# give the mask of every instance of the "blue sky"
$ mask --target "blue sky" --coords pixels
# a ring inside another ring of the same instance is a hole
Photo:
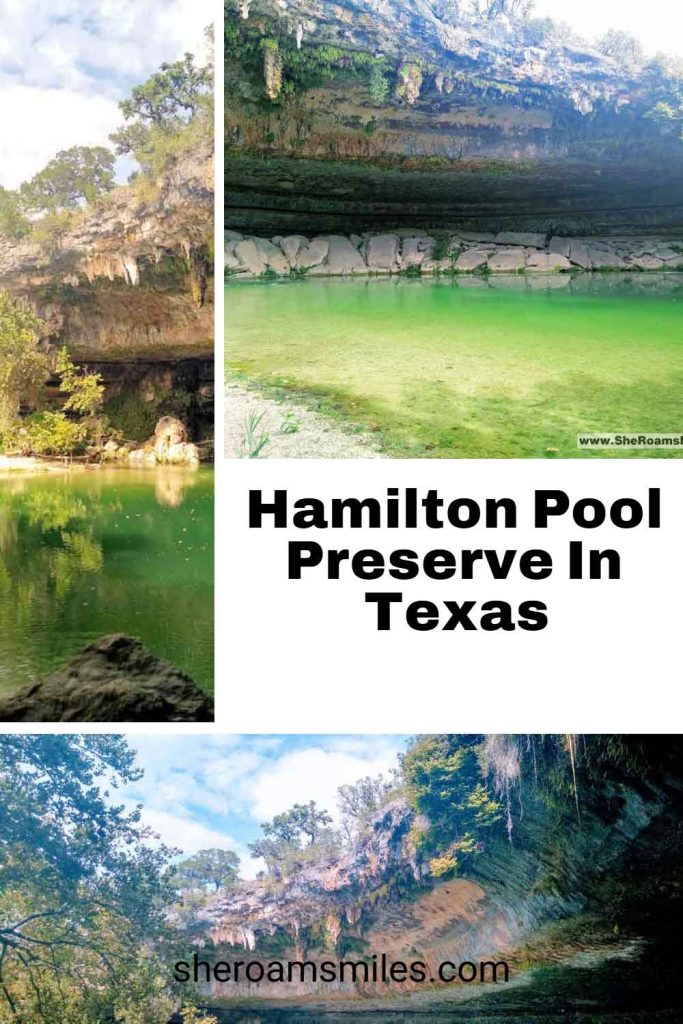
[[[144,819],[167,844],[181,848],[188,854],[212,846],[234,849],[241,857],[244,877],[253,876],[261,865],[250,858],[246,844],[261,835],[259,825],[295,803],[313,800],[336,816],[336,788],[366,775],[388,774],[397,763],[397,754],[406,748],[406,736],[274,736],[270,735],[178,736],[129,736],[129,746],[138,752],[137,762],[145,771],[144,779],[118,793],[129,807],[139,802],[144,805]]]
[[[203,52],[202,31],[218,12],[215,0],[21,0],[0,0],[0,101],[2,137],[0,148],[0,186],[15,187],[41,169],[57,151],[75,145],[106,145],[108,134],[122,122],[117,105],[133,85],[147,78],[163,61],[177,59],[184,51]]]

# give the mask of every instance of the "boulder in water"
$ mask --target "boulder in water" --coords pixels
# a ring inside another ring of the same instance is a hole
[[[199,451],[196,445],[188,441],[188,434],[185,425],[177,418],[170,416],[164,416],[156,424],[154,436],[141,448],[129,453],[129,461],[136,465],[154,465],[158,464],[187,465],[196,466],[199,462]]]
[[[70,660],[66,667],[7,696],[0,699],[0,722],[149,722],[214,721],[213,701],[189,676],[170,663],[153,655],[139,640],[124,634],[104,635]]]

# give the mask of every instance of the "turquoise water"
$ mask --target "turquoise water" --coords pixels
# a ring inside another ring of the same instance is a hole
[[[310,279],[294,282],[229,283],[226,289],[226,354],[229,370],[255,387],[313,404],[320,410],[373,433],[388,454],[418,457],[467,458],[681,456],[683,449],[577,450],[577,433],[683,433],[683,274],[578,275],[401,279]]]
[[[65,664],[68,659],[104,633],[121,632],[136,636],[155,654],[186,670],[206,691],[213,691],[213,471],[203,468],[196,472],[161,466],[153,471],[109,470],[33,475],[17,473],[0,477],[0,691],[7,692]]]

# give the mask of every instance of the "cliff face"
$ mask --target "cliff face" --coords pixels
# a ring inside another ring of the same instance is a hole
[[[643,871],[659,900],[668,888],[657,861],[672,855],[672,842],[681,796],[645,784],[626,787],[612,783],[578,822],[569,803],[561,825],[544,806],[525,801],[523,818],[510,836],[492,836],[467,869],[451,879],[434,879],[416,851],[415,836],[426,825],[400,800],[382,809],[353,853],[308,867],[282,882],[262,881],[243,883],[235,891],[217,899],[208,912],[211,937],[218,944],[217,957],[233,959],[225,944],[249,952],[248,959],[356,960],[384,952],[390,961],[423,961],[435,977],[439,963],[506,959],[513,972],[531,957],[556,962],[590,946],[595,954],[609,948],[619,930],[604,909],[604,880],[625,877],[631,887]],[[346,979],[342,982],[276,984],[214,983],[209,993],[216,1000],[254,996],[276,1000],[316,997],[335,1000],[364,995],[404,995],[421,987],[408,981],[375,985]],[[552,937],[552,928],[590,911],[593,924],[583,930],[583,948],[574,939]]]
[[[675,135],[665,135],[647,114],[656,103],[654,82],[589,49],[551,39],[534,41],[526,30],[505,24],[448,24],[435,16],[436,5],[426,1],[380,0],[325,2],[318,0],[257,0],[247,3],[228,0],[235,42],[226,62],[227,218],[229,227],[270,235],[282,230],[350,233],[362,229],[447,226],[498,230],[517,227],[543,231],[599,233],[616,228],[667,227],[683,222],[683,145]]]
[[[159,180],[151,198],[144,198],[131,187],[116,189],[103,203],[87,209],[63,237],[41,245],[31,241],[0,238],[0,288],[27,298],[46,323],[45,341],[67,345],[76,358],[115,360],[142,357],[164,359],[211,354],[213,346],[211,251],[213,236],[213,156],[209,146],[184,156]]]

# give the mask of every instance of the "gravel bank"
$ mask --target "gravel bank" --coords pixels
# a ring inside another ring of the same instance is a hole
[[[371,435],[348,433],[324,416],[293,403],[281,403],[236,385],[226,387],[225,426],[225,455],[229,458],[249,458],[249,451],[263,443],[259,453],[260,458],[284,458],[365,459],[383,457]]]

